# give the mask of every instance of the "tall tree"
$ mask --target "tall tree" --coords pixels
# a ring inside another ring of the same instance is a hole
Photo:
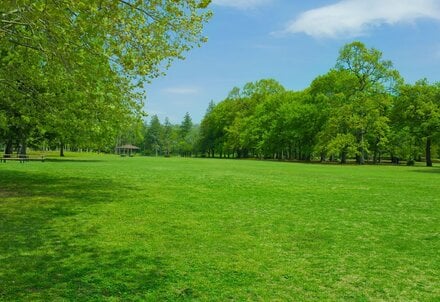
[[[372,147],[375,151],[383,140],[387,139],[384,133],[388,132],[388,120],[385,113],[391,105],[389,94],[394,92],[401,80],[399,74],[393,67],[391,61],[383,60],[381,52],[373,48],[369,49],[361,42],[354,42],[344,46],[340,51],[335,71],[330,71],[326,79],[319,79],[323,83],[312,85],[316,88],[320,86],[324,89],[323,93],[328,97],[333,109],[324,132],[327,133],[321,137],[331,137],[328,143],[330,153],[340,149],[342,162],[345,162],[346,156],[354,153],[357,163],[363,164],[366,156]],[[325,81],[333,82],[335,90],[330,93],[326,91],[331,85],[326,84]],[[370,144],[374,140],[374,147]]]
[[[202,32],[203,25],[209,18],[211,13],[205,9],[210,2],[204,0],[168,1],[128,1],[124,0],[60,1],[30,0],[14,1],[9,0],[0,2],[0,45],[2,56],[0,67],[0,84],[9,103],[20,104],[23,117],[20,128],[15,127],[13,108],[8,105],[6,109],[0,109],[10,122],[6,123],[9,131],[3,131],[3,140],[9,135],[16,141],[26,141],[26,137],[37,130],[47,137],[56,136],[61,144],[69,143],[95,143],[118,133],[125,126],[142,115],[143,97],[136,93],[142,81],[148,81],[163,74],[164,70],[175,58],[183,58],[184,52],[205,41]],[[13,68],[13,77],[9,76],[9,66],[20,66]]]
[[[202,154],[206,154],[210,157],[214,157],[215,144],[215,140],[216,136],[214,126],[214,112],[216,105],[211,99],[209,104],[204,117],[200,125],[199,147]]]
[[[157,156],[161,153],[162,147],[162,133],[163,131],[162,126],[159,119],[157,115],[153,115],[151,118],[149,125],[147,129],[147,133],[145,139],[145,143],[146,149],[149,154],[153,154]]]
[[[190,114],[187,112],[186,112],[182,122],[181,121],[180,130],[180,136],[181,138],[185,138],[188,135],[191,130],[193,126],[193,123]]]
[[[145,76],[151,78],[160,74],[164,61],[168,64],[175,58],[181,58],[183,53],[206,40],[202,35],[202,26],[209,18],[211,13],[205,10],[210,2],[206,0],[162,1],[100,0],[84,1],[86,0],[69,1],[24,0],[20,1],[6,0],[0,4],[0,11],[2,15],[0,22],[0,40],[4,43],[17,45],[42,52],[49,61],[51,55],[63,61],[67,67],[74,68],[77,58],[81,56],[93,56],[110,60],[118,71],[128,75]]]
[[[432,166],[432,156],[431,149],[434,140],[439,138],[440,128],[440,88],[439,84],[434,85],[429,83],[426,79],[417,81],[414,85],[407,84],[401,86],[399,95],[396,99],[395,109],[398,120],[402,123],[407,126],[411,134],[425,142],[425,157],[427,166]]]
[[[179,152],[181,156],[191,156],[191,155],[193,148],[193,141],[194,137],[189,134],[192,134],[193,124],[190,114],[187,111],[179,127],[179,143],[178,141],[179,148]]]
[[[176,137],[173,125],[171,123],[168,117],[166,117],[163,125],[162,138],[162,143],[165,155],[167,157],[171,156],[175,142]]]

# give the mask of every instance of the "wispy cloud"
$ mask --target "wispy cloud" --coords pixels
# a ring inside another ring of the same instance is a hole
[[[197,94],[199,93],[199,89],[195,87],[170,87],[162,90],[165,93],[169,94],[186,95],[192,95]]]
[[[327,38],[354,37],[367,34],[370,30],[385,24],[393,25],[399,23],[410,23],[423,18],[440,20],[440,1],[436,0],[343,0],[334,4],[317,8],[304,12],[296,19],[290,22],[286,27],[284,33],[303,33],[318,38]]]
[[[225,6],[240,9],[253,9],[258,7],[269,3],[273,1],[274,0],[213,0],[212,3],[219,6]]]

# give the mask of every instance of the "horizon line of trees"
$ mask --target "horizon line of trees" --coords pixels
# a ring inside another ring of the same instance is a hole
[[[0,110],[0,144],[8,155],[13,150],[20,154],[28,146],[38,149],[64,149],[66,145],[72,150],[86,149],[113,153],[115,146],[129,143],[138,145],[146,156],[188,156],[293,160],[309,161],[313,160],[346,162],[351,159],[362,165],[367,161],[379,164],[385,157],[397,163],[401,160],[411,163],[425,159],[427,166],[432,166],[432,159],[440,156],[440,83],[431,83],[424,78],[413,84],[406,84],[391,62],[382,58],[382,53],[359,42],[352,42],[342,47],[334,68],[314,79],[309,87],[301,91],[289,91],[274,79],[265,79],[245,84],[242,88],[234,87],[223,101],[210,103],[201,124],[193,124],[190,114],[186,113],[181,123],[174,126],[167,118],[162,124],[156,115],[147,122],[142,118],[140,95],[132,91],[132,82],[128,83],[130,76],[120,77],[104,59],[100,64],[89,65],[94,56],[83,56],[84,66],[78,66],[69,73],[65,69],[57,70],[59,61],[44,62],[44,53],[13,45],[0,47],[3,52],[0,64],[0,83],[10,71],[10,84],[2,83]],[[24,52],[19,55],[11,50]],[[23,57],[30,60],[23,63]],[[32,78],[26,78],[33,71]]]
[[[398,71],[394,69],[391,61],[382,59],[382,52],[373,48],[369,49],[362,42],[352,42],[341,48],[335,67],[325,74],[314,79],[310,86],[302,91],[287,91],[277,80],[269,79],[248,83],[241,88],[234,87],[225,100],[217,104],[211,103],[201,123],[199,144],[200,152],[210,157],[267,158],[310,161],[317,159],[322,161],[335,160],[346,163],[348,159],[355,159],[358,164],[363,164],[367,159],[378,164],[385,156],[397,163],[401,160],[406,160],[410,164],[424,157],[427,166],[432,166],[432,159],[434,152],[438,157],[440,134],[440,83],[430,83],[425,78],[413,84],[405,83]]]
[[[379,163],[385,158],[395,163],[406,160],[407,164],[425,160],[427,166],[432,166],[432,158],[440,158],[440,83],[431,84],[425,78],[413,84],[406,84],[389,61],[382,60],[380,51],[367,48],[361,42],[354,42],[342,48],[335,68],[317,78],[304,91],[288,91],[274,79],[265,79],[245,84],[243,88],[234,87],[225,100],[215,104],[212,100],[200,125],[193,124],[190,115],[186,113],[181,125],[172,125],[167,117],[162,125],[157,116],[153,116],[149,122],[142,125],[137,140],[145,155],[160,156],[174,155],[228,158],[251,158],[308,161],[314,160],[347,162],[353,160],[360,164],[367,162]],[[137,141],[132,134],[126,137],[125,142]]]

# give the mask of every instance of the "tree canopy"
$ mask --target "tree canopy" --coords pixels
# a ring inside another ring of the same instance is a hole
[[[20,145],[24,151],[27,143],[37,140],[57,141],[61,144],[94,145],[98,148],[106,146],[125,128],[143,116],[143,100],[142,83],[161,75],[174,59],[181,59],[186,51],[203,43],[206,39],[202,34],[202,27],[212,14],[206,9],[210,1],[203,0],[167,1],[102,0],[82,1],[7,0],[0,3],[0,81],[2,102],[0,106],[0,136],[7,144],[6,152],[11,152],[13,145]]]
[[[249,83],[242,88],[234,87],[226,99],[216,105],[211,104],[201,124],[200,132],[201,150],[209,156],[250,157],[302,160],[318,159],[323,160],[338,160],[344,164],[351,157],[359,164],[363,164],[366,160],[377,163],[385,156],[396,162],[403,158],[409,163],[424,156],[428,166],[432,165],[432,149],[438,153],[439,147],[439,136],[440,84],[431,84],[426,80],[422,80],[412,85],[405,83],[391,62],[382,58],[382,54],[379,50],[366,47],[362,42],[353,42],[342,47],[334,68],[327,73],[316,78],[307,89],[298,92],[288,91],[272,78]]]

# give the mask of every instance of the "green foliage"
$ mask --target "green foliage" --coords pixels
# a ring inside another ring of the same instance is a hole
[[[190,114],[187,112],[184,117],[179,129],[178,142],[178,148],[180,156],[191,156],[198,139],[197,133],[197,129],[194,128]]]
[[[221,156],[228,156],[247,157],[251,154],[255,156],[261,151],[261,146],[259,142],[262,136],[259,125],[260,121],[256,117],[262,109],[263,104],[274,95],[281,95],[285,90],[279,83],[272,79],[266,79],[255,82],[246,83],[241,91],[238,87],[234,87],[225,100],[217,105],[211,104],[201,124],[201,138],[202,152],[208,152],[208,155],[212,156],[216,153]]]
[[[425,144],[425,157],[428,165],[432,165],[431,150],[438,146],[440,129],[440,84],[431,85],[426,81],[419,81],[414,85],[404,84],[399,74],[393,67],[391,61],[383,60],[381,52],[373,48],[369,49],[361,42],[354,42],[344,46],[341,50],[334,69],[316,78],[306,90],[298,92],[287,91],[273,79],[266,79],[245,84],[243,88],[234,87],[225,100],[215,105],[211,105],[201,124],[201,151],[213,157],[220,156],[272,158],[293,160],[338,159],[343,163],[354,157],[359,165],[368,160],[377,163],[385,156],[396,162],[400,159],[421,159],[421,144]]]
[[[411,140],[416,142],[424,140],[426,145],[425,150],[427,165],[432,165],[431,152],[431,145],[433,140],[439,140],[440,128],[440,89],[438,84],[434,85],[428,83],[426,78],[417,82],[413,85],[406,84],[399,87],[399,95],[396,99],[393,114],[394,122],[396,127],[406,127],[408,136],[412,136]],[[412,155],[410,152],[408,159],[413,159]]]
[[[114,146],[116,138],[126,135],[129,127],[138,128],[139,121],[143,116],[143,102],[142,83],[163,74],[165,69],[175,58],[183,58],[183,53],[206,40],[202,35],[202,27],[212,14],[206,8],[210,1],[187,0],[183,1],[54,1],[34,0],[8,1],[0,3],[0,82],[2,103],[0,107],[0,116],[6,118],[6,127],[1,123],[0,139],[12,144],[25,146],[30,141],[39,141],[97,148]]]
[[[355,84],[355,89],[362,92],[371,90],[376,92],[381,91],[386,88],[391,91],[393,91],[396,84],[402,82],[399,73],[393,69],[393,65],[391,61],[382,59],[382,53],[378,50],[373,48],[369,49],[362,43],[358,41],[356,41],[345,45],[342,49],[341,49],[337,60],[336,67],[337,70],[344,70],[355,77],[355,81],[352,83]]]
[[[145,126],[144,154],[149,155],[153,155],[157,156],[162,155],[166,156],[177,155],[185,157],[189,157],[197,155],[200,147],[199,130],[199,126],[193,124],[190,114],[186,113],[181,124],[179,125],[173,125],[167,117],[162,125],[157,115],[153,115],[149,124]]]
[[[149,155],[153,155],[157,156],[159,155],[161,151],[162,141],[162,130],[163,132],[162,126],[159,119],[157,115],[153,115],[151,118],[150,122],[146,130],[145,141],[145,152]]]
[[[99,61],[110,59],[115,69],[127,75],[139,76],[153,78],[160,74],[164,63],[168,66],[173,58],[181,58],[184,52],[206,40],[201,34],[203,24],[208,20],[211,14],[205,10],[210,1],[187,0],[183,1],[128,1],[124,0],[112,1],[67,1],[49,2],[42,0],[24,0],[19,2],[13,1],[3,1],[0,7],[3,16],[0,25],[1,32],[0,39],[6,43],[16,45],[38,51],[47,56],[51,54],[58,60],[62,61],[70,68],[75,68],[78,58],[91,56]]]

